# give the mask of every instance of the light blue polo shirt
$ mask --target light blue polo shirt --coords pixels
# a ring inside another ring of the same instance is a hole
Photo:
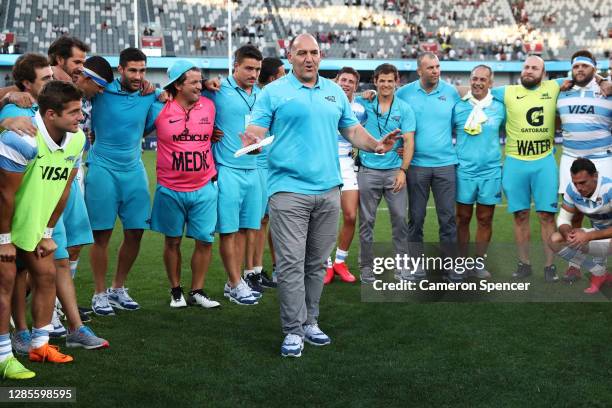
[[[457,159],[455,149],[452,143],[452,111],[454,106],[460,99],[458,92],[453,86],[441,80],[436,87],[430,93],[426,93],[421,86],[419,79],[413,82],[403,86],[396,92],[396,96],[406,102],[414,111],[416,118],[415,151],[411,165],[426,167],[439,167],[457,164]]]
[[[397,129],[401,130],[402,135],[408,132],[414,132],[416,128],[416,123],[414,111],[403,101],[395,97],[389,111],[384,113],[380,113],[378,98],[368,101],[360,97],[355,101],[364,106],[367,119],[364,126],[367,131],[375,138],[379,140],[388,133]],[[396,149],[403,145],[403,139],[399,138],[396,142],[393,150],[383,154],[377,154],[360,150],[359,154],[362,165],[369,168],[383,170],[400,168],[403,159],[397,153]]]
[[[359,124],[342,89],[333,81],[320,77],[313,88],[306,87],[291,73],[266,86],[255,104],[250,124],[270,129],[269,133],[275,136],[274,142],[268,146],[268,197],[280,191],[304,194],[320,194],[334,187],[342,185],[339,164],[337,134],[338,130],[354,126]]]
[[[254,84],[250,95],[237,84],[234,78],[231,76],[221,81],[221,89],[215,93],[206,91],[202,92],[203,96],[207,97],[214,102],[216,110],[215,127],[221,130],[224,135],[220,141],[213,144],[213,156],[217,164],[239,169],[253,169],[257,167],[255,155],[244,155],[238,158],[234,158],[234,153],[243,147],[240,134],[244,132],[256,103],[262,90]]]
[[[111,170],[122,171],[134,170],[142,165],[141,156],[141,143],[146,129],[150,128],[150,124],[146,123],[149,110],[157,98],[159,91],[142,97],[140,91],[132,92],[123,91],[119,78],[112,82],[107,86],[102,94],[98,94],[92,99],[91,122],[91,128],[95,135],[95,141],[88,155],[87,163],[101,166]]]
[[[455,105],[453,113],[453,123],[457,140],[456,149],[459,163],[457,167],[457,176],[465,179],[488,178],[501,178],[501,164],[500,131],[505,119],[505,107],[502,103],[494,99],[489,107],[483,108],[488,120],[481,125],[482,131],[477,135],[471,135],[465,132],[464,126],[474,106],[469,101],[461,100]]]
[[[18,106],[14,104],[6,104],[0,111],[0,121],[8,118],[21,117],[34,117],[38,109],[38,105],[34,104],[28,108],[23,108]]]

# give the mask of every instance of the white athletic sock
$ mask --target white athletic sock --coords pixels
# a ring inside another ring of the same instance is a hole
[[[41,347],[45,344],[49,342],[49,333],[54,327],[50,324],[40,328],[32,328],[31,337],[31,348],[34,349]]]
[[[245,269],[243,273],[243,276],[246,278],[249,274],[254,273],[255,273],[255,270],[251,269],[249,270]]]
[[[9,332],[5,334],[1,334],[0,337],[0,363],[13,356],[12,351],[12,349]]]
[[[332,266],[332,262],[331,257],[328,257],[327,262],[327,266],[325,267],[330,268],[332,268],[333,264]]]
[[[257,274],[261,273],[263,270],[263,266],[255,266],[254,268],[254,272]]]
[[[69,263],[71,276],[74,280],[75,274],[76,274],[79,261],[79,259],[78,259],[74,261],[69,261]]]
[[[342,250],[339,248],[337,248],[336,253],[335,259],[335,263],[341,263],[345,262],[345,261],[348,256],[349,251],[348,250],[346,251]]]

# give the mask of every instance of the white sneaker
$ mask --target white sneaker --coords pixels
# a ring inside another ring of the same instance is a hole
[[[304,348],[304,341],[299,335],[293,334],[287,334],[281,346],[281,357],[300,357],[301,353]]]
[[[241,279],[241,283],[245,284],[252,293],[253,297],[257,298],[255,299],[260,299],[263,295],[259,292],[252,290],[244,280],[245,279]],[[223,296],[229,299],[230,297],[230,293],[231,287],[229,283],[230,282],[226,282],[224,286],[224,291]]]
[[[66,329],[61,322],[57,310],[54,310],[52,316],[51,324],[53,325],[53,330],[49,331],[49,336],[53,338],[61,338],[66,336],[67,335],[67,331]]]
[[[317,346],[323,346],[327,345],[331,343],[331,339],[325,333],[321,331],[317,323],[313,324],[303,326],[305,336],[304,340],[310,344]]]
[[[109,304],[107,292],[104,292],[99,294],[95,294],[92,299],[92,309],[96,315],[105,316],[114,316],[115,314],[113,309]]]
[[[258,300],[253,294],[251,290],[245,282],[242,279],[239,284],[235,288],[231,288],[229,292],[229,299],[230,301],[239,305],[254,305],[258,304]]]
[[[491,278],[491,273],[487,270],[484,268],[474,268],[469,272],[469,276],[474,277],[480,279],[487,279]]]
[[[129,310],[131,311],[140,309],[139,305],[134,299],[129,296],[127,288],[122,287],[120,288],[107,288],[108,300],[110,305],[116,308],[123,310]]]
[[[198,305],[204,308],[215,308],[220,306],[220,303],[209,298],[206,293],[200,290],[190,292],[188,297],[187,302],[190,306],[194,306]]]
[[[183,294],[184,293],[180,293],[180,296],[177,300],[172,294],[171,296],[170,307],[175,308],[180,308],[187,307],[187,304]]]

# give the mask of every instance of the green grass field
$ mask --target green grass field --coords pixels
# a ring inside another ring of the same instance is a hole
[[[334,283],[324,289],[321,307],[320,325],[332,338],[332,344],[322,349],[307,345],[301,359],[282,359],[278,351],[282,340],[276,292],[268,290],[258,307],[242,307],[230,304],[221,296],[225,276],[216,245],[206,287],[208,294],[223,303],[219,310],[190,309],[170,310],[168,284],[162,261],[162,236],[146,231],[141,252],[127,283],[131,294],[143,307],[137,312],[120,312],[114,317],[94,317],[91,328],[111,342],[110,349],[98,351],[74,350],[75,363],[59,366],[26,363],[38,373],[33,381],[5,382],[1,386],[75,386],[78,406],[107,407],[166,407],[174,405],[205,407],[265,406],[377,407],[382,406],[524,407],[528,406],[607,407],[612,405],[612,389],[607,385],[612,371],[612,352],[606,346],[612,337],[612,315],[608,302],[592,303],[447,303],[362,303],[359,284]],[[93,286],[86,248],[76,280],[78,296],[82,305],[90,303]],[[512,242],[511,216],[501,207],[496,211],[493,242]],[[376,240],[389,242],[390,230],[387,212],[380,212]],[[428,211],[425,241],[436,242],[437,232],[434,209]],[[585,282],[559,289],[585,302],[590,299],[581,295]],[[516,254],[507,251],[498,262],[511,270],[515,264]],[[146,152],[144,158],[154,187],[154,153]],[[113,238],[110,261],[113,266],[121,235],[118,229]],[[353,271],[357,271],[357,246],[355,242],[348,260]],[[191,252],[192,242],[183,243],[184,264]],[[535,264],[533,282],[542,280],[541,265]],[[533,240],[539,240],[539,230],[533,217]],[[185,265],[183,283],[187,287],[191,275]],[[564,263],[556,261],[562,274]]]

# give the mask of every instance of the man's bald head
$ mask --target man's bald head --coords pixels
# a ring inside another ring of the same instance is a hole
[[[298,80],[307,85],[312,85],[316,84],[321,56],[318,44],[315,38],[309,34],[300,34],[294,38],[291,42],[289,50],[288,59],[292,66],[293,73]]]
[[[298,35],[291,40],[290,43],[289,47],[289,51],[292,52],[297,48],[295,47],[301,46],[304,41],[316,44],[318,48],[318,44],[316,39],[312,35],[307,33],[303,33]]]
[[[520,78],[522,85],[528,88],[533,88],[539,86],[545,75],[545,67],[544,60],[538,56],[533,55],[526,58],[524,63]]]

